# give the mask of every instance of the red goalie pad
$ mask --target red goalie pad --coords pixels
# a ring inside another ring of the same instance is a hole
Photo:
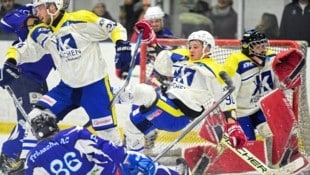
[[[305,60],[302,53],[299,50],[295,49],[288,49],[288,50],[280,52],[275,58],[272,65],[273,70],[277,76],[279,80],[281,87],[287,89],[293,88],[301,85],[301,77],[300,72],[303,67],[305,64]]]
[[[226,120],[224,114],[221,112],[217,112],[219,113],[215,113],[211,114],[205,118],[204,122],[201,127],[199,131],[199,136],[204,139],[215,144],[218,144],[222,138],[224,132],[224,128],[226,124]]]
[[[271,130],[273,135],[272,150],[272,164],[274,165],[279,164],[282,160],[286,151],[287,145],[291,144],[289,141],[292,134],[293,128],[296,121],[296,117],[293,112],[292,107],[282,91],[277,89],[260,99],[260,104],[261,108],[265,116],[267,122]],[[293,142],[296,144],[298,143]]]
[[[141,20],[136,23],[134,28],[135,32],[139,33],[142,32],[142,42],[146,43],[147,44],[151,44],[156,41],[156,35],[154,31],[149,23],[150,22],[148,22],[144,20]]]

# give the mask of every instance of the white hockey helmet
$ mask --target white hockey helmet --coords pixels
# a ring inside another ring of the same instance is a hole
[[[213,36],[208,32],[203,30],[198,30],[200,31],[193,32],[190,34],[187,40],[188,43],[193,40],[197,40],[202,42],[203,44],[203,48],[209,47],[210,48],[210,52],[208,53],[203,54],[206,55],[210,55],[213,48],[214,50],[215,46],[215,40]]]
[[[163,19],[164,15],[165,15],[162,9],[158,6],[154,6],[147,8],[147,9],[145,13],[144,18],[147,20],[162,19]]]
[[[32,2],[34,6],[35,7],[36,7],[42,4],[54,3],[56,6],[58,10],[65,10],[69,7],[70,1],[71,0],[33,0],[33,2]]]
[[[199,31],[194,32],[190,34],[187,40],[189,42],[193,40],[198,40],[202,42],[204,46],[209,46],[211,49],[215,47],[215,40],[213,36],[208,32],[203,30],[199,30]]]

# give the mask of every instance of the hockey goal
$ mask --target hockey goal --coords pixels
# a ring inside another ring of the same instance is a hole
[[[308,134],[310,130],[310,126],[309,122],[310,120],[308,108],[306,86],[306,68],[303,68],[302,73],[303,83],[301,87],[292,91],[285,92],[293,107],[294,112],[297,117],[298,122],[299,140],[299,150],[307,155],[310,153],[310,135]],[[221,65],[229,54],[235,51],[240,51],[240,40],[220,40],[220,39],[216,41],[217,48],[212,51],[212,57],[216,59]],[[197,132],[200,126],[197,126],[186,136],[177,144],[173,147],[171,151],[166,154],[171,155],[181,155],[180,150],[185,147],[190,146],[202,144],[206,144],[206,142],[198,137]],[[296,48],[302,51],[306,59],[307,43],[305,42],[300,42],[289,40],[269,40],[269,47],[277,53],[281,51],[285,50],[289,48]],[[172,143],[183,131],[172,133],[163,131],[159,131],[158,138],[155,145],[154,154],[159,153],[168,145]],[[140,70],[140,82],[146,83],[148,79],[153,68],[152,63],[146,64],[146,58],[147,46],[144,44],[142,44],[140,49],[141,53]],[[186,46],[186,39],[157,39],[158,43],[163,46],[172,46],[179,47]]]

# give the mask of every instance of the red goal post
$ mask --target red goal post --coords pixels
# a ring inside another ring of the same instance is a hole
[[[300,140],[300,147],[304,153],[310,153],[310,138],[307,134],[310,130],[310,125],[308,124],[310,121],[307,98],[306,85],[306,68],[304,68],[302,72],[303,82],[302,86],[300,88],[296,88],[293,92],[288,92],[288,96],[292,105],[295,115],[297,116]],[[212,57],[217,60],[221,65],[224,61],[231,52],[240,50],[240,40],[236,40],[216,39],[216,48],[212,52]],[[296,48],[302,51],[306,59],[307,44],[306,42],[289,40],[269,40],[269,47],[277,53],[281,51],[285,50],[289,48]],[[139,78],[142,83],[146,82],[148,75],[147,71],[150,66],[149,64],[146,64],[147,44],[141,44],[140,51],[140,73]],[[187,39],[157,39],[158,44],[165,46],[186,46]]]

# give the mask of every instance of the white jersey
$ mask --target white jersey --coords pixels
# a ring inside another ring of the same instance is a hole
[[[276,88],[277,84],[276,84],[274,72],[272,70],[272,61],[275,55],[273,52],[269,51],[267,53],[265,64],[264,66],[258,66],[247,56],[240,52],[232,53],[226,60],[224,64],[225,69],[233,78],[236,89],[234,92],[236,98],[237,110],[236,108],[237,117],[241,117],[250,115],[256,112],[260,109],[259,102],[260,98],[264,96]]]
[[[226,91],[224,83],[219,76],[219,72],[222,71],[222,67],[218,64],[211,58],[206,58],[196,61],[187,60],[174,62],[172,70],[173,72],[173,80],[169,88],[166,93],[171,99],[176,98],[183,102],[187,106],[192,109],[196,111],[201,111],[202,107],[206,108],[213,102],[219,99],[223,96]],[[234,99],[230,96],[221,104],[221,110],[224,111],[235,109]]]
[[[30,30],[30,35],[37,35],[37,41],[35,41],[29,36],[23,46],[19,45],[18,49],[19,55],[17,59],[19,63],[31,62],[35,62],[44,54],[48,52],[52,54],[55,65],[60,74],[61,79],[69,86],[75,88],[86,86],[101,79],[107,75],[107,65],[99,46],[99,42],[108,38],[111,38],[114,43],[118,40],[127,40],[127,34],[125,29],[119,24],[107,19],[98,17],[91,12],[84,10],[70,13],[65,13],[57,25],[51,27],[53,32],[44,31],[37,34]]]

